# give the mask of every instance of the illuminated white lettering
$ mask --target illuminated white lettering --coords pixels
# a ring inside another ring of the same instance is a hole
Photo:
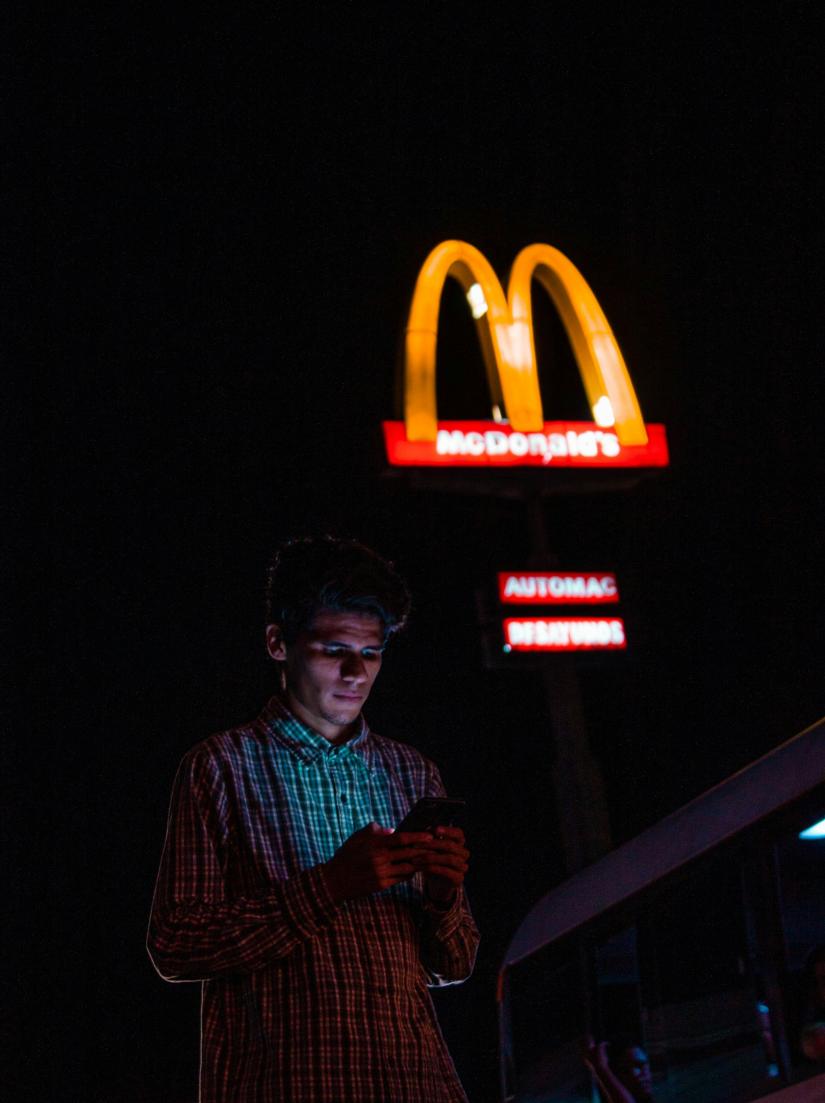
[[[604,433],[602,436],[602,451],[605,457],[614,458],[620,454],[621,448],[617,436],[611,433]]]
[[[521,592],[520,581],[518,577],[510,575],[507,579],[504,590],[504,597],[516,596],[520,596]]]
[[[551,626],[555,629],[553,642],[558,646],[568,646],[569,642],[569,624],[565,621],[557,621]]]
[[[453,455],[462,454],[464,450],[464,434],[459,430],[455,430],[451,432],[447,430],[438,430],[436,442],[436,450],[438,454],[445,455]]]
[[[548,620],[539,619],[513,620],[507,624],[508,645],[525,649],[536,648],[550,650],[567,650],[579,648],[607,649],[624,647],[626,643],[623,623],[618,619],[570,619],[552,618]]]
[[[615,580],[608,576],[606,576],[601,579],[601,584],[602,596],[607,597],[611,597],[617,595],[617,588]]]
[[[581,455],[587,457],[595,457],[597,454],[597,446],[594,432],[590,431],[586,431],[579,434],[577,440],[578,448]]]
[[[528,440],[525,434],[518,432],[513,432],[509,438],[509,444],[510,452],[516,456],[525,456],[528,451]]]
[[[544,433],[529,433],[527,436],[530,455],[545,455],[548,451],[548,439]]]
[[[464,451],[475,456],[480,456],[484,454],[485,448],[485,443],[483,435],[478,432],[472,431],[465,434],[464,442]]]
[[[500,431],[486,431],[484,437],[486,445],[486,451],[488,455],[502,455],[507,453],[508,449],[508,438],[506,434]]]
[[[550,454],[556,456],[563,457],[568,455],[568,448],[567,441],[564,435],[557,432],[549,434],[548,442]]]
[[[567,448],[568,453],[572,456],[578,456],[579,452],[578,445],[578,434],[573,430],[568,430],[566,434]]]

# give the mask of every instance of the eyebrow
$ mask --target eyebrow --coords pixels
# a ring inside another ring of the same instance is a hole
[[[367,650],[378,651],[383,653],[386,647],[386,643],[370,644],[365,644],[361,646],[355,645],[334,639],[319,638],[318,642],[325,646],[332,646],[355,650]]]

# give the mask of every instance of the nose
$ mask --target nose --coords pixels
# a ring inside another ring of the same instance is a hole
[[[350,652],[345,658],[341,667],[341,675],[344,680],[351,683],[359,684],[365,681],[367,677],[367,672],[365,664],[361,656]]]

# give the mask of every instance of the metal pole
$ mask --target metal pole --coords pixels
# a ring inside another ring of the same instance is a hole
[[[575,668],[563,659],[549,655],[541,673],[554,749],[553,786],[566,866],[570,874],[591,863],[612,848],[611,834],[601,771],[591,752],[584,716],[580,685]],[[557,557],[549,550],[543,500],[538,492],[526,496],[527,515],[532,565],[545,567],[559,566]]]

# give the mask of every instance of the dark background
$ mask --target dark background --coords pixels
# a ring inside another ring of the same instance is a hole
[[[483,670],[473,591],[498,569],[524,566],[528,550],[524,512],[517,503],[416,491],[385,473],[379,422],[395,413],[395,373],[405,316],[419,264],[439,240],[460,237],[482,249],[502,278],[525,243],[545,241],[565,251],[590,282],[623,348],[646,419],[667,424],[673,466],[631,492],[552,499],[545,520],[562,567],[616,569],[631,640],[628,657],[581,670],[589,737],[605,776],[615,842],[624,840],[818,718],[823,710],[821,337],[819,43],[811,3],[618,10],[611,19],[548,4],[505,8],[432,4],[327,6],[177,14],[71,13],[52,31],[53,62],[42,86],[52,114],[37,138],[49,165],[44,252],[56,336],[44,362],[44,427],[17,449],[19,466],[44,466],[51,493],[36,506],[49,523],[48,556],[25,550],[11,575],[15,587],[48,594],[48,612],[16,654],[37,703],[12,741],[10,808],[26,806],[27,828],[12,844],[12,938],[21,951],[9,1081],[38,1099],[175,1103],[195,1099],[198,1000],[195,987],[163,985],[142,947],[172,778],[182,752],[212,731],[252,717],[273,687],[262,644],[262,573],[271,547],[289,535],[327,531],[358,536],[396,561],[416,596],[410,631],[393,646],[367,712],[375,729],[412,743],[439,762],[449,789],[469,798],[473,868],[467,883],[484,938],[475,977],[436,999],[451,1049],[473,1101],[497,1098],[494,979],[507,942],[528,908],[564,874],[550,789],[552,753],[538,675]],[[468,310],[455,288],[445,290],[440,346],[439,415],[487,416],[482,368]],[[572,358],[548,301],[535,293],[547,417],[588,416]]]

